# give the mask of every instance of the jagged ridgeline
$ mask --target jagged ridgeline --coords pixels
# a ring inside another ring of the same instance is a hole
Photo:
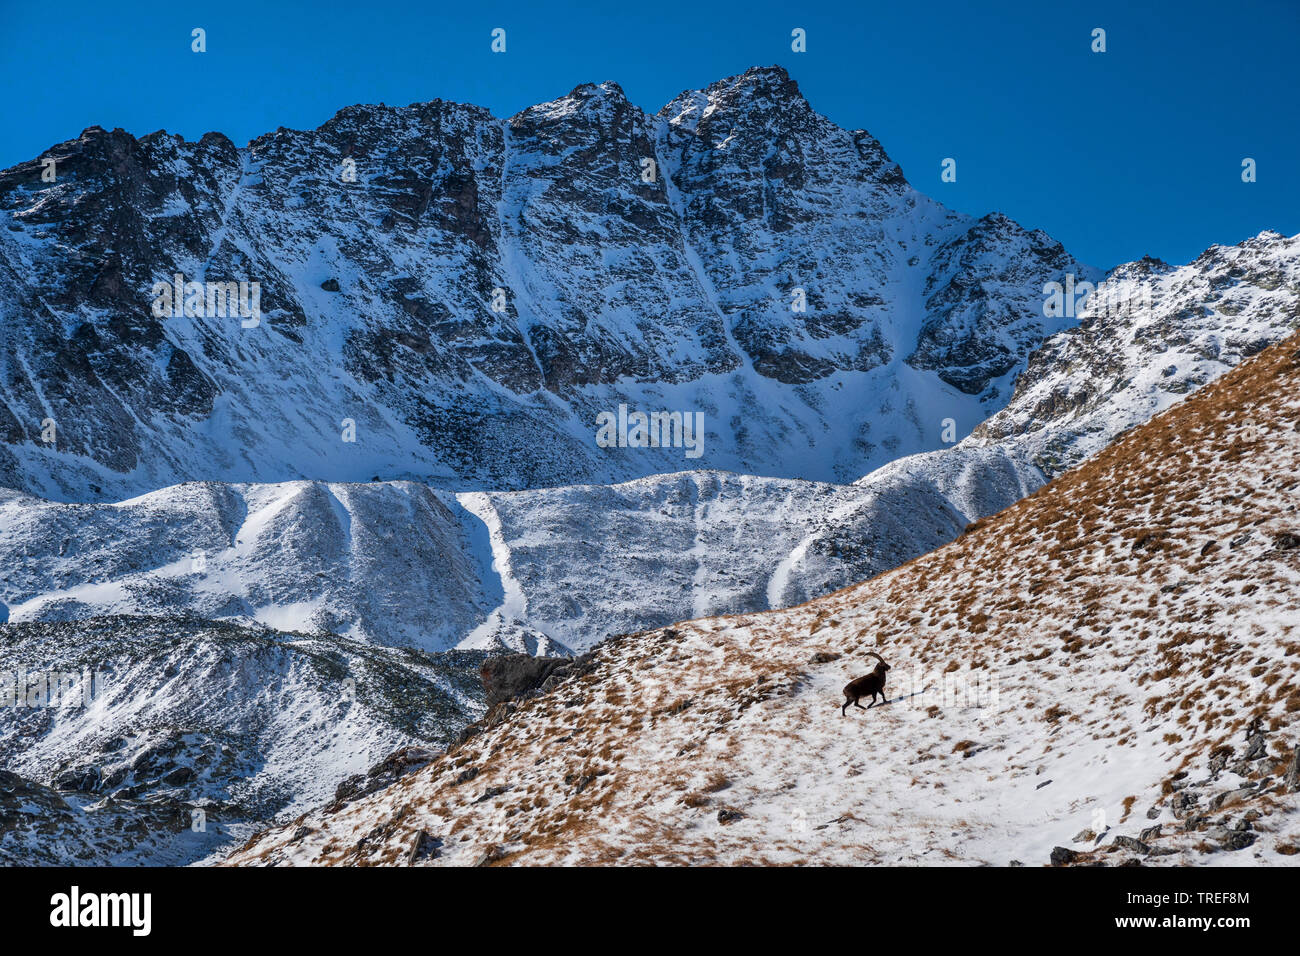
[[[1100,278],[1046,235],[994,214],[975,220],[918,193],[868,132],[844,130],[814,111],[782,68],[762,68],[681,95],[653,116],[630,104],[616,84],[589,85],[503,120],[477,107],[445,102],[347,108],[315,130],[276,129],[240,149],[218,132],[194,142],[161,131],[140,138],[95,127],[0,176],[0,484],[62,500],[112,500],[187,480],[419,479],[450,487],[505,489],[622,480],[693,467],[847,482],[900,455],[940,447],[946,418],[961,436],[1006,402],[1029,350],[1076,319],[1044,313],[1045,284]],[[604,447],[596,439],[598,417],[624,406],[636,413],[684,412],[704,427],[697,449]]]
[[[1114,270],[1111,277],[1135,285],[1141,308],[1078,313],[1076,326],[1050,337],[1032,355],[1009,403],[955,446],[897,459],[849,485],[699,470],[652,476],[612,485],[581,485],[520,491],[453,492],[414,482],[233,484],[201,481],[162,488],[119,502],[71,505],[0,489],[0,597],[13,621],[58,621],[107,614],[184,612],[208,618],[253,618],[274,627],[342,633],[384,644],[441,648],[506,646],[534,653],[590,647],[605,637],[701,616],[792,605],[888,570],[954,539],[969,524],[1008,506],[1288,333],[1300,320],[1300,238],[1264,233],[1233,247],[1215,246],[1186,266],[1141,261]],[[608,449],[632,457],[654,449]]]

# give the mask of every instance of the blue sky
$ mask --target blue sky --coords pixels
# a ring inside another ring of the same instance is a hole
[[[1295,74],[1300,22],[1299,0],[1144,2],[784,2],[753,0],[557,3],[316,2],[112,3],[66,0],[58,5],[0,0],[0,59],[5,92],[0,110],[0,168],[16,164],[95,124],[142,134],[162,128],[194,139],[215,128],[240,143],[278,126],[315,127],[345,105],[361,102],[407,103],[438,98],[477,103],[502,116],[562,94],[583,81],[617,80],[633,102],[653,112],[679,92],[758,65],[782,64],[815,108],[844,127],[870,129],[917,188],[971,215],[996,209],[1053,235],[1078,257],[1103,268],[1146,254],[1184,263],[1214,242],[1235,243],[1266,228],[1300,233],[1300,85]],[[807,31],[807,53],[792,53],[789,34],[797,26]],[[940,182],[941,160],[957,158],[957,183]],[[208,53],[192,54],[190,30],[206,29]],[[489,51],[494,27],[508,31],[505,55]],[[1091,53],[1091,30],[1107,30],[1107,53]],[[1240,181],[1244,157],[1257,160],[1258,181]]]

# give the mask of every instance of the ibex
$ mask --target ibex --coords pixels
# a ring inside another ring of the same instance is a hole
[[[876,657],[879,662],[871,672],[850,682],[844,689],[846,700],[841,709],[842,717],[850,704],[860,709],[867,709],[875,705],[878,694],[883,703],[888,703],[888,698],[884,691],[887,673],[891,668],[877,652],[867,652],[868,655]],[[871,696],[871,703],[865,708],[859,703],[860,698]]]

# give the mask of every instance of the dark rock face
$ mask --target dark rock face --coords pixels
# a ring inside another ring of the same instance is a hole
[[[1058,846],[1053,848],[1050,855],[1050,863],[1055,866],[1066,865],[1074,862],[1078,859],[1079,854],[1068,848]]]
[[[548,690],[557,682],[579,670],[591,660],[589,654],[578,658],[546,658],[523,654],[511,654],[489,658],[482,667],[481,674],[489,712],[499,704]]]
[[[1001,284],[1017,286],[1043,275],[1067,272],[1077,268],[1062,246],[1040,231],[1028,233],[1004,215],[992,214],[978,221],[968,232],[946,245],[937,258],[939,268],[927,279],[927,312],[931,317],[924,323],[916,349],[907,360],[914,367],[937,371],[940,378],[969,395],[981,393],[992,381],[1021,366],[1021,357],[1041,341],[1041,324],[1031,315],[1024,314],[989,291]],[[1017,255],[1007,258],[1000,253],[1009,248],[1017,248]],[[998,262],[991,275],[988,266]]]
[[[1247,742],[1247,752],[1244,759],[1249,760],[1261,759],[1267,755],[1267,741],[1265,735],[1261,733],[1256,733],[1248,737]]]
[[[653,117],[630,103],[616,84],[587,85],[506,119],[454,102],[348,107],[314,131],[278,129],[239,149],[218,133],[194,143],[161,131],[141,138],[95,127],[50,148],[58,179],[42,182],[40,157],[0,173],[0,483],[66,500],[103,500],[189,479],[276,481],[301,477],[356,480],[403,477],[510,488],[615,480],[682,469],[680,450],[613,456],[593,443],[595,415],[622,402],[661,408],[664,384],[691,386],[689,405],[711,415],[706,454],[692,466],[782,474],[804,461],[799,477],[851,480],[900,453],[937,447],[933,424],[906,421],[907,393],[889,416],[903,445],[882,450],[881,397],[896,381],[917,388],[903,362],[971,395],[983,416],[1006,401],[994,388],[1055,325],[1042,317],[1042,285],[1068,272],[1092,275],[1049,239],[997,215],[970,221],[916,192],[868,132],[842,130],[813,110],[783,69],[756,69],[680,96]],[[202,298],[199,314],[154,314],[155,283],[258,283],[256,323]],[[758,392],[787,395],[811,416],[753,402]],[[755,409],[743,423],[720,410]],[[355,441],[341,437],[344,418],[353,423]],[[824,445],[824,455],[791,454]]]
[[[1151,848],[1142,840],[1124,835],[1118,835],[1112,840],[1113,845],[1119,846],[1145,855],[1150,853]]]
[[[440,856],[443,843],[442,839],[431,835],[421,829],[413,841],[407,862],[410,866],[426,860],[435,859]]]
[[[1218,827],[1207,831],[1207,836],[1222,846],[1227,851],[1237,851],[1245,849],[1253,845],[1257,839],[1257,834],[1246,830],[1227,829],[1222,827]]]
[[[1300,534],[1292,532],[1284,532],[1274,536],[1274,546],[1279,550],[1291,550],[1296,548],[1300,548]]]
[[[424,766],[437,757],[437,751],[418,746],[407,746],[393,752],[368,770],[366,774],[355,774],[341,781],[335,791],[334,804],[341,805],[389,786],[407,774]]]
[[[54,782],[54,788],[61,791],[68,791],[86,793],[92,793],[99,788],[103,780],[102,773],[98,767],[90,766],[66,771],[58,776]]]
[[[483,718],[468,725],[449,743],[448,752],[453,753],[473,737],[510,719],[519,707],[519,702],[549,692],[563,682],[593,671],[596,667],[594,651],[574,657],[536,657],[529,654],[510,654],[488,657],[479,671],[488,711]],[[471,781],[479,774],[479,767],[470,766],[461,771],[456,780],[458,784]],[[591,781],[579,782],[579,787],[584,787]]]

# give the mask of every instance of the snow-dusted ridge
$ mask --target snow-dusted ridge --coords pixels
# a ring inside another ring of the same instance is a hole
[[[1049,338],[1032,354],[1009,405],[978,426],[965,444],[995,445],[1014,437],[1018,455],[1029,459],[1052,478],[1101,449],[1126,430],[1140,424],[1300,326],[1300,237],[1266,231],[1235,246],[1214,245],[1191,263],[1176,267],[1148,259],[1116,267],[1107,279],[1149,305],[1112,312],[1091,306],[1082,309],[1079,326]]]

